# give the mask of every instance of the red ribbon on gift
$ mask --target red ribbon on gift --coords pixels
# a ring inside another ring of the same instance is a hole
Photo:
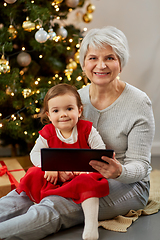
[[[21,171],[24,169],[9,170],[7,168],[6,163],[5,165],[4,161],[0,161],[0,165],[1,163],[2,167],[0,167],[0,176],[4,176],[2,175],[7,174],[9,178],[11,185],[11,190],[12,190],[18,187],[19,183],[18,182],[11,173],[11,172],[16,171]]]

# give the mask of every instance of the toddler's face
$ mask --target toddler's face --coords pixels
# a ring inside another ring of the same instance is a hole
[[[78,120],[78,119],[81,115],[82,111],[82,109],[78,109],[76,98],[72,93],[68,94],[61,95],[53,98],[48,101],[48,112],[46,113],[53,125],[60,130],[61,134],[66,138],[67,138],[71,135],[73,127],[77,124]]]

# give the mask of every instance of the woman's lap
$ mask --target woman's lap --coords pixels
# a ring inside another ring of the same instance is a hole
[[[20,195],[14,190],[13,190],[5,196],[1,198],[0,199],[0,222],[7,220],[16,216],[18,216],[25,213],[29,208],[29,207],[33,205],[33,203],[23,191]]]
[[[43,238],[48,235],[58,231],[64,228],[68,228],[83,222],[83,212],[80,205],[76,204],[70,199],[66,199],[62,197],[58,196],[50,196],[45,198],[38,204],[33,204],[27,196],[22,192],[20,197],[20,195],[14,191],[13,191],[3,198],[0,199],[0,237],[10,239],[14,236],[14,238],[26,240],[30,239],[34,240]]]
[[[62,229],[68,228],[78,224],[83,223],[84,218],[82,209],[80,204],[76,204],[70,199],[66,199],[62,197],[58,196],[51,196],[44,198],[39,204],[31,205],[33,204],[23,192],[23,197],[18,195],[14,192],[12,192],[7,196],[10,196],[10,201],[13,195],[15,198],[13,205],[8,202],[6,197],[3,199],[6,199],[5,201],[0,200],[0,204],[3,203],[0,208],[0,221],[5,221],[0,224],[0,231],[3,238],[6,237],[11,236],[10,234],[14,232],[13,236],[17,236],[21,239],[40,239],[48,235],[58,231]],[[109,219],[121,214],[122,215],[127,213],[131,209],[136,210],[144,207],[144,204],[142,200],[134,189],[133,185],[123,184],[117,181],[109,179],[110,190],[110,194],[106,197],[100,198],[99,216],[99,220]],[[6,212],[6,207],[8,203],[8,210],[14,206],[12,213],[9,218],[15,217],[13,211],[16,210],[15,205],[17,201],[18,209],[19,210],[15,211],[16,221],[14,221],[14,218],[7,221],[1,220],[2,214],[4,218],[3,210],[4,208]],[[11,230],[10,233],[6,230],[6,227]],[[24,210],[24,205],[27,206]],[[140,192],[142,190],[140,187]],[[27,213],[27,208],[29,209]]]
[[[136,210],[144,208],[147,203],[149,194],[148,189],[148,183],[142,183],[144,182],[129,184],[124,184],[112,179],[109,179],[109,187],[110,191],[109,195],[100,199],[99,216],[99,220],[111,219],[119,215],[124,215],[132,209],[132,210]],[[142,193],[143,191],[144,195],[142,197]]]

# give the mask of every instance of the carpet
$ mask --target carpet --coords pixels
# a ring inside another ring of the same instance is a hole
[[[114,219],[102,221],[99,222],[99,226],[100,226],[108,230],[119,232],[127,232],[127,230],[131,225],[134,222],[142,215],[150,215],[156,213],[160,210],[160,170],[155,170],[151,172],[150,177],[150,193],[148,202],[147,206],[143,209],[137,210],[138,211],[130,210],[127,215],[124,216],[120,215],[114,218]]]

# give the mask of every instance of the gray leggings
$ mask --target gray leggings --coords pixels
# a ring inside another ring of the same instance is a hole
[[[14,190],[6,196],[0,199],[0,238],[4,239],[19,240],[21,239],[26,240],[30,239],[34,240],[43,238],[50,234],[54,233],[62,229],[68,228],[74,226],[78,224],[83,223],[84,218],[82,209],[80,204],[76,204],[70,199],[66,199],[62,197],[58,196],[50,196],[45,198],[38,204],[34,204],[23,191],[20,195]],[[146,183],[142,182],[131,184],[126,184],[120,183],[115,180],[109,179],[110,194],[106,197],[100,198],[99,215],[99,220],[109,219],[121,214],[122,215],[126,214],[130,209],[137,210],[143,208],[147,204],[149,192],[149,182]]]

